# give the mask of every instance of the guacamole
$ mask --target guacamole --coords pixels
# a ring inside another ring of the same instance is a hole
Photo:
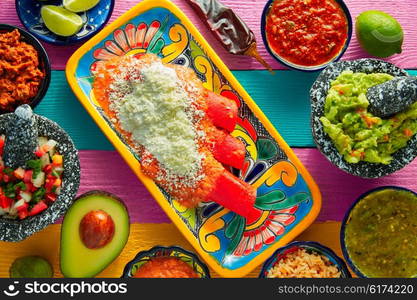
[[[351,71],[344,71],[332,82],[325,101],[324,110],[324,116],[319,119],[323,125],[324,130],[330,137],[338,151],[348,163],[357,163],[361,161],[372,163],[389,164],[392,159],[391,155],[401,148],[405,147],[407,143],[417,132],[417,101],[404,111],[392,116],[388,119],[382,119],[368,112],[367,110],[369,103],[366,97],[367,90],[373,86],[387,81],[393,79],[392,75],[381,73],[374,73],[370,74],[362,73],[354,73]]]
[[[345,236],[344,240],[347,251],[352,261],[360,271],[368,277],[395,277],[400,278],[417,276],[417,199],[416,195],[409,191],[393,189],[384,189],[370,194],[358,202],[358,203],[352,210],[344,232]]]

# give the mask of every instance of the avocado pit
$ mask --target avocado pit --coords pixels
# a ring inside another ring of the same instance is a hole
[[[114,222],[112,218],[109,214],[102,210],[95,210],[87,213],[82,219],[80,223],[79,230],[81,239],[83,243],[87,248],[92,249],[98,249],[103,247],[107,245],[113,238],[115,230],[115,226]]]

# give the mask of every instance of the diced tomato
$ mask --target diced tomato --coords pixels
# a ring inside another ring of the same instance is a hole
[[[55,154],[55,156],[54,154],[52,158],[53,164],[53,165],[58,166],[62,165],[63,161],[63,159],[62,155]]]
[[[226,135],[223,141],[217,142],[216,143],[213,149],[213,154],[216,159],[220,162],[238,169],[242,169],[243,167],[246,151],[244,143],[240,140],[230,135]]]
[[[7,183],[8,182],[10,181],[10,176],[6,174],[4,174],[3,177],[3,181]]]
[[[19,219],[22,219],[20,220],[24,219],[29,216],[29,213],[27,209],[19,211],[18,210],[18,215]]]
[[[46,165],[43,169],[43,173],[44,172],[47,174],[51,173],[52,169],[52,165],[50,164]]]
[[[2,136],[2,138],[0,138],[0,154],[1,156],[3,155],[5,140]]]
[[[1,196],[0,194],[0,205],[3,209],[8,208],[12,205],[13,200],[9,198],[2,194]]]
[[[26,170],[24,175],[23,180],[26,183],[31,183],[32,181],[33,174],[33,170]]]
[[[36,205],[35,204],[29,212],[29,216],[37,215],[38,214],[46,209],[47,209],[48,206],[46,205],[44,201],[40,201]]]
[[[35,155],[40,158],[41,157],[46,153],[43,149],[38,149],[35,151]]]
[[[212,121],[215,126],[225,129],[229,132],[233,131],[236,125],[238,118],[238,108],[235,102],[229,99],[210,91],[208,91],[207,98],[207,105],[208,103],[207,111],[207,115]]]
[[[224,171],[215,182],[215,185],[209,194],[208,199],[215,202],[236,213],[247,218],[252,219],[259,217],[262,213],[262,212],[254,207],[256,196],[256,190],[252,186],[236,177],[227,171]]]
[[[26,187],[26,191],[29,192],[33,192],[37,190],[37,188],[30,182],[25,182]]]
[[[55,202],[57,197],[57,195],[52,193],[49,193],[45,195],[45,199],[50,202]]]
[[[412,130],[408,128],[405,128],[404,131],[404,135],[407,137],[411,137],[413,134]]]
[[[51,191],[51,190],[54,185],[55,181],[55,177],[52,176],[48,176],[45,182],[45,186],[44,186],[46,190],[47,191]]]
[[[24,202],[23,204],[17,207],[16,208],[18,212],[23,211],[27,211],[27,209],[29,205],[27,202]]]

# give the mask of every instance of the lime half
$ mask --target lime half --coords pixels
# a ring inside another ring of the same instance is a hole
[[[64,0],[63,3],[64,7],[69,10],[73,12],[83,12],[88,10],[92,8],[97,5],[100,1],[101,0]]]
[[[47,28],[54,33],[61,36],[71,36],[75,34],[80,30],[83,25],[83,21],[81,16],[62,7],[51,5],[46,5],[41,8],[41,16]]]
[[[390,15],[384,12],[376,10],[370,10],[362,13],[356,18],[356,35],[361,46],[370,54],[381,58],[385,58],[397,53],[401,53],[404,36],[403,29],[397,20]]]

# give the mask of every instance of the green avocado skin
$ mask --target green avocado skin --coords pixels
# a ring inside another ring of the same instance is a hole
[[[27,256],[21,257],[16,259],[11,266],[9,272],[10,274],[10,278],[53,278],[53,271],[52,267],[48,261],[41,257],[37,256]]]
[[[127,242],[130,230],[130,224],[128,212],[126,207],[120,198],[108,192],[94,190],[79,196],[74,202],[67,212],[64,218],[61,229],[60,266],[62,274],[68,278],[88,278],[93,277],[102,271],[119,256],[124,247]],[[113,237],[110,242],[101,248],[95,249],[90,249],[85,246],[80,237],[80,223],[84,216],[94,210],[101,210],[109,214],[113,221],[115,226],[115,232]]]

